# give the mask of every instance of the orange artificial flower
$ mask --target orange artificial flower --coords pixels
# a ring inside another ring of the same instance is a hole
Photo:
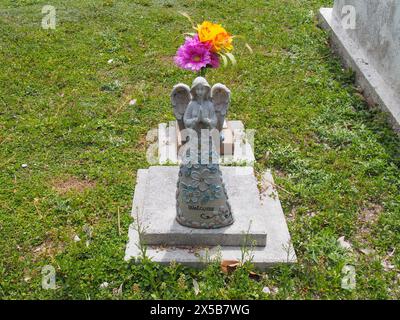
[[[209,42],[212,46],[211,51],[217,53],[222,51],[229,52],[233,50],[233,44],[232,46],[233,37],[219,24],[215,24],[205,20],[202,24],[197,26],[198,35],[201,42]]]

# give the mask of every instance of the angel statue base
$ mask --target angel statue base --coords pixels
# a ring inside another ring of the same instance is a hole
[[[220,228],[228,226],[234,222],[227,194],[219,165],[219,153],[216,149],[220,146],[221,132],[230,100],[230,90],[222,84],[216,84],[211,88],[204,77],[199,77],[194,80],[191,90],[186,84],[179,84],[174,87],[171,96],[175,116],[178,122],[182,137],[186,138],[185,143],[181,148],[182,162],[180,166],[176,195],[177,221],[182,225],[193,228],[210,229]]]

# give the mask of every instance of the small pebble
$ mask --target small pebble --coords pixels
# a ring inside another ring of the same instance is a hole
[[[395,269],[395,266],[389,262],[385,260],[381,262],[381,264],[385,271],[389,271]]]
[[[352,249],[352,245],[347,241],[346,241],[344,236],[340,237],[337,241],[339,246],[344,249],[346,250],[350,250]]]
[[[374,250],[367,248],[363,248],[359,249],[360,252],[366,255],[370,255],[374,253]]]
[[[270,294],[271,292],[270,288],[269,287],[265,287],[262,289],[263,293]]]

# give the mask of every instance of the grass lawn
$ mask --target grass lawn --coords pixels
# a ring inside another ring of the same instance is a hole
[[[316,14],[319,7],[333,5],[329,0],[253,0],[205,1],[141,0],[133,1],[93,0],[47,1],[25,0],[0,0],[0,299],[151,299],[155,298],[264,299],[400,299],[400,141],[388,126],[384,114],[368,107],[353,83],[353,74],[343,70],[337,58],[330,53],[327,34],[316,26]],[[229,118],[242,120],[247,128],[256,129],[255,150],[258,172],[270,167],[280,188],[280,196],[299,261],[297,265],[276,267],[265,273],[260,281],[249,279],[249,264],[228,275],[221,273],[218,262],[199,272],[175,264],[163,268],[149,261],[137,265],[123,261],[137,169],[149,167],[146,161],[146,133],[160,123],[174,119],[169,99],[171,88],[178,82],[192,83],[194,75],[174,67],[172,58],[191,24],[176,11],[187,11],[197,23],[205,19],[223,23],[231,33],[245,36],[254,50],[253,56],[237,42],[237,67],[210,71],[207,77],[210,83],[223,82],[232,90],[233,98]],[[41,7],[49,3],[57,8],[57,30],[43,30]],[[355,266],[357,286],[353,291],[341,289],[342,269],[345,265]],[[41,270],[46,264],[56,268],[57,290],[43,290]],[[336,240],[342,236],[352,244],[352,252],[339,247]],[[193,287],[193,279],[197,280],[201,292],[196,297]],[[269,287],[273,294],[262,293],[263,287]],[[130,99],[137,99],[136,106],[129,105]],[[99,288],[104,281],[109,283],[108,288]]]

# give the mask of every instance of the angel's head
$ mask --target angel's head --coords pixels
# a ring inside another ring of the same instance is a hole
[[[201,77],[197,77],[193,82],[192,86],[191,91],[190,91],[193,98],[193,100],[199,100],[200,98],[203,100],[209,100],[210,98],[211,87],[208,83],[205,78]]]

